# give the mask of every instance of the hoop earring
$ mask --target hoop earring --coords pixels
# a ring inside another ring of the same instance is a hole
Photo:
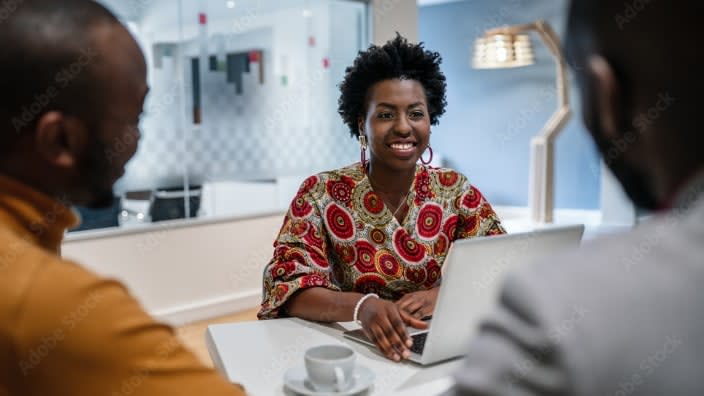
[[[366,174],[366,167],[367,163],[366,154],[367,145],[366,136],[360,134],[358,140],[359,138],[360,148],[360,163],[363,170]]]
[[[426,162],[421,156],[420,160],[423,165],[428,165],[432,162],[433,156],[433,151],[430,145],[427,146],[427,151],[428,149],[430,153],[430,157]]]

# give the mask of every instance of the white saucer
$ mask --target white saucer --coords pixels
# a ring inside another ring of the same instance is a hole
[[[368,389],[373,384],[375,377],[374,373],[369,369],[363,366],[356,365],[353,375],[353,384],[349,389],[339,392],[323,392],[314,390],[308,383],[305,367],[301,366],[293,367],[287,370],[284,376],[284,386],[299,395],[312,396],[346,396],[358,394]]]

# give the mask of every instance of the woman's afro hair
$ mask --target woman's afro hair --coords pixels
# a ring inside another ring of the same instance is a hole
[[[375,83],[390,79],[402,79],[418,81],[423,87],[426,95],[431,125],[436,125],[440,116],[445,112],[446,103],[446,79],[440,70],[440,64],[442,60],[439,53],[425,50],[422,43],[418,44],[411,44],[397,33],[397,37],[382,46],[371,45],[367,51],[360,51],[352,66],[348,67],[340,87],[341,95],[338,101],[338,112],[349,129],[352,137],[359,137],[358,119],[365,116],[369,90]]]

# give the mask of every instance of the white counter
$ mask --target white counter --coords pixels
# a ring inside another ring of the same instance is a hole
[[[273,250],[272,244],[282,224],[283,211],[257,215],[249,215],[164,222],[145,227],[82,232],[70,235],[63,245],[63,256],[74,259],[101,274],[117,278],[125,282],[150,313],[173,324],[179,324],[228,314],[257,306],[261,297],[262,270],[271,257]],[[623,231],[626,227],[606,227],[600,224],[599,211],[569,210],[556,210],[555,217],[557,225],[586,224],[585,240],[605,233]],[[534,224],[528,220],[528,208],[497,207],[495,209],[509,233],[525,231],[550,225]]]

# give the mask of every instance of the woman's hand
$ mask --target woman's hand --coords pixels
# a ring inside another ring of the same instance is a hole
[[[402,311],[416,318],[420,319],[424,317],[432,315],[434,310],[437,298],[439,287],[436,287],[432,289],[407,293],[395,303]]]
[[[368,338],[373,341],[386,357],[397,362],[410,356],[410,351],[409,349],[412,345],[412,340],[406,330],[406,326],[411,326],[415,328],[424,329],[428,327],[427,323],[417,319],[400,309],[395,303],[377,298],[369,298],[363,302],[359,309],[358,319],[361,321],[363,330]]]

